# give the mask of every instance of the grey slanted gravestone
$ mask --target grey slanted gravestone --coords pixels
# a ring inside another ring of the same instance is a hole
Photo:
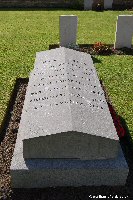
[[[124,185],[128,174],[128,167],[119,143],[119,139],[114,126],[103,91],[100,84],[91,56],[85,53],[62,47],[48,51],[40,52],[36,54],[35,66],[30,75],[29,82],[25,98],[18,134],[11,166],[12,187],[25,188],[36,188],[58,186],[71,186],[94,185]]]

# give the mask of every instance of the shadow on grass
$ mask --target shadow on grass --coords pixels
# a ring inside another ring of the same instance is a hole
[[[101,60],[100,60],[93,56],[91,56],[94,64],[97,63],[101,63]]]

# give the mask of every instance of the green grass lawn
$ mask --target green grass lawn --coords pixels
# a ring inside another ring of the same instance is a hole
[[[11,93],[14,86],[16,78],[21,77],[28,77],[30,72],[34,66],[35,56],[37,52],[49,49],[49,44],[55,44],[59,43],[59,15],[68,15],[72,14],[78,16],[78,31],[77,44],[86,44],[98,42],[104,42],[108,44],[113,44],[115,39],[115,33],[117,16],[123,14],[128,14],[133,15],[133,11],[108,11],[102,12],[88,11],[62,10],[53,10],[49,11],[45,10],[21,11],[10,11],[0,11],[0,123],[1,125]],[[95,64],[99,75],[99,78],[103,80],[113,103],[119,115],[125,119],[132,137],[133,139],[133,68],[133,56],[120,56],[116,55],[114,56],[95,56],[100,62]]]

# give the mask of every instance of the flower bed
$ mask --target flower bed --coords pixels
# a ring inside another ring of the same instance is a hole
[[[133,55],[133,45],[131,49],[129,48],[128,48],[114,49],[114,45],[112,44],[106,44],[101,42],[97,42],[94,44],[86,44],[72,45],[68,45],[68,48],[83,52],[93,55],[101,55],[105,56],[110,55]],[[50,49],[59,48],[59,44],[51,44],[53,45],[49,45],[49,47]]]

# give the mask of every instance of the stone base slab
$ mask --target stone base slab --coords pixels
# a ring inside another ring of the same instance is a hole
[[[117,158],[110,159],[104,160],[90,160],[68,159],[28,159],[24,160],[22,154],[18,154],[14,155],[12,161],[10,171],[11,169],[11,184],[13,188],[43,188],[47,187],[68,186],[102,186],[100,185],[114,186],[125,185],[129,170],[128,166],[122,151],[120,147],[119,153]]]

